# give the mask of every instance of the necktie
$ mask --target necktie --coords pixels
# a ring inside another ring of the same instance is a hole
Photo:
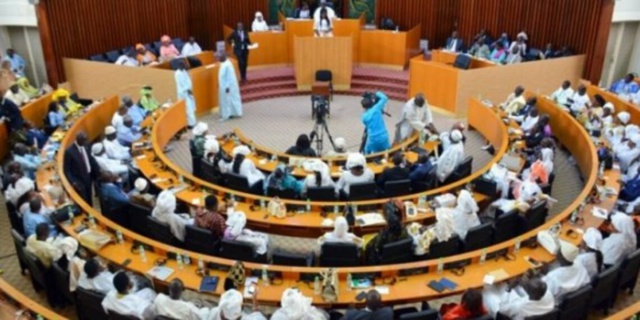
[[[78,146],[79,150],[82,155],[84,164],[87,171],[87,173],[91,173],[91,169],[89,161],[85,148],[81,146]]]

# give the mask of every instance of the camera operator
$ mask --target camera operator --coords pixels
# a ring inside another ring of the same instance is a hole
[[[428,135],[435,133],[433,126],[433,117],[427,101],[422,93],[418,93],[415,97],[406,102],[403,108],[402,119],[396,125],[396,131],[394,140],[394,144],[400,142],[412,135],[414,131],[424,132]]]
[[[383,116],[385,113],[384,109],[389,98],[382,92],[378,91],[374,96],[372,93],[366,93],[363,95],[362,106],[365,110],[362,116],[362,121],[365,127],[367,139],[364,148],[364,154],[367,154],[384,151],[390,148],[389,137]]]

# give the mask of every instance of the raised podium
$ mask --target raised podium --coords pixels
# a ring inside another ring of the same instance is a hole
[[[307,37],[294,37],[294,65],[296,82],[298,90],[311,90],[315,80],[316,71],[321,70],[331,70],[333,79],[333,89],[342,91],[351,89],[352,68],[353,62],[352,37],[329,37],[325,38]]]

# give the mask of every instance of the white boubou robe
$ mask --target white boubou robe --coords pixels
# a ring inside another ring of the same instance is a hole
[[[175,79],[177,91],[177,98],[185,100],[187,117],[187,123],[190,128],[196,125],[196,106],[195,99],[192,93],[193,88],[191,79],[187,70],[175,70]]]
[[[527,294],[522,288],[518,287],[508,291],[506,285],[502,285],[497,287],[489,287],[483,290],[483,299],[484,305],[492,316],[496,317],[497,311],[514,320],[523,320],[527,317],[546,314],[555,308],[555,301],[552,294],[548,289],[540,300],[536,301],[531,300]]]
[[[433,122],[433,117],[427,101],[425,101],[425,104],[421,107],[416,106],[414,102],[416,98],[411,98],[404,106],[401,121],[396,124],[397,127],[396,136],[394,140],[396,142],[402,141],[412,135],[415,130],[419,132],[424,130],[425,126]]]
[[[238,82],[233,65],[229,59],[221,63],[218,76],[219,84],[219,101],[221,118],[225,120],[232,116],[242,116],[242,104]],[[225,92],[228,87],[229,89],[229,93]]]
[[[173,319],[196,320],[204,320],[208,318],[210,313],[210,308],[199,308],[193,304],[193,303],[181,300],[175,300],[160,292],[155,299],[154,304],[154,315],[167,317]]]

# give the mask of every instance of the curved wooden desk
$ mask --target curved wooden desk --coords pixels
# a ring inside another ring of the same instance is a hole
[[[25,121],[31,121],[37,128],[42,128],[44,124],[44,118],[47,114],[49,104],[52,100],[53,93],[48,93],[36,99],[19,109]],[[4,123],[0,123],[0,159],[6,158],[10,151],[8,129],[7,125]]]
[[[13,304],[17,304],[19,308],[21,308],[28,311],[34,315],[33,318],[34,320],[39,314],[43,319],[54,320],[65,320],[68,319],[58,314],[51,310],[47,307],[43,306],[29,298],[9,284],[4,279],[0,278],[0,294],[6,296],[11,299]],[[11,317],[16,317],[12,313]]]
[[[341,307],[353,304],[358,290],[348,291],[345,280],[348,274],[376,274],[377,284],[388,283],[393,276],[399,281],[389,286],[389,294],[382,296],[384,303],[393,304],[422,301],[449,295],[458,294],[471,287],[481,287],[483,276],[498,269],[504,269],[509,278],[524,274],[530,267],[523,257],[532,256],[541,261],[548,262],[555,258],[540,247],[534,249],[523,247],[516,252],[514,247],[518,241],[534,238],[539,230],[545,229],[556,223],[562,223],[561,238],[576,244],[581,241],[580,236],[567,238],[567,230],[577,228],[565,221],[588,195],[596,182],[597,170],[597,157],[591,139],[575,120],[545,99],[540,99],[541,112],[552,113],[557,109],[557,118],[551,123],[557,137],[573,154],[585,180],[585,185],[578,197],[558,215],[550,219],[542,226],[519,237],[484,249],[440,259],[445,265],[445,270],[440,274],[435,272],[438,261],[433,260],[395,265],[343,268],[337,268],[340,280],[337,303],[324,302],[319,295],[314,295],[312,286],[301,283],[301,276],[319,273],[323,268],[290,267],[269,265],[265,267],[282,279],[278,284],[260,285],[258,299],[261,304],[278,305],[283,290],[297,286],[303,294],[313,298],[314,305]],[[103,216],[96,210],[83,201],[70,185],[63,172],[58,169],[63,185],[83,211],[94,216],[99,228],[110,230],[121,230],[125,239],[124,243],[107,245],[95,253],[113,263],[120,264],[126,259],[133,260],[126,268],[139,273],[145,273],[151,269],[156,258],[165,257],[168,252],[179,252],[190,257],[192,264],[179,269],[174,261],[170,260],[166,265],[176,271],[166,281],[179,277],[190,290],[198,290],[201,278],[196,275],[196,262],[200,259],[219,268],[232,265],[232,261],[187,251],[152,240],[122,228]],[[116,97],[107,100],[76,122],[61,143],[63,149],[70,145],[79,130],[85,130],[91,140],[101,135],[103,129],[111,120],[110,116],[119,105]],[[426,286],[429,281],[440,279],[443,275],[460,284],[455,290],[438,293]],[[479,264],[480,256],[484,253],[492,254],[506,249],[514,254],[516,260],[505,262],[491,259]],[[146,263],[130,250],[134,242],[146,244],[154,249],[148,251]],[[587,205],[582,213],[584,223],[581,228],[599,225],[603,221],[590,215],[591,205]],[[617,189],[619,172],[614,170],[605,172],[607,185]],[[76,217],[71,224],[61,226],[72,236],[78,236],[74,230],[82,221],[83,217]],[[462,276],[456,276],[447,269],[458,264],[470,263]],[[254,263],[245,263],[247,272],[260,272],[264,266]],[[38,171],[39,179],[48,179],[54,172],[43,169]],[[615,199],[607,199],[598,206],[610,209],[615,205]],[[211,274],[224,278],[227,272],[214,269]],[[60,152],[57,157],[57,163],[62,164],[64,153]],[[213,294],[220,295],[224,289],[219,285]],[[415,271],[416,275],[406,275],[411,271]],[[161,286],[167,282],[157,281]]]
[[[288,205],[301,212],[284,219],[269,217],[261,204],[266,206],[271,198],[237,191],[213,184],[198,178],[187,172],[168,159],[163,150],[170,140],[187,123],[183,104],[178,103],[162,114],[153,126],[152,137],[153,150],[148,150],[136,160],[142,174],[159,188],[164,189],[180,186],[182,180],[192,187],[176,193],[177,198],[190,205],[201,205],[206,194],[214,193],[221,198],[233,196],[238,202],[238,209],[246,213],[249,226],[253,229],[275,234],[303,237],[317,237],[332,228],[322,225],[323,213],[341,213],[345,202],[309,202],[311,213],[307,208],[307,201],[282,200]],[[419,198],[425,198],[449,192],[453,192],[471,182],[490,169],[493,164],[500,160],[507,150],[508,136],[506,127],[498,115],[482,104],[474,100],[470,107],[470,124],[496,146],[496,156],[486,165],[466,178],[458,181],[426,192],[399,197],[403,201],[418,202]],[[377,199],[375,200],[350,202],[360,208],[368,208],[359,213],[369,212],[371,207],[380,208],[390,199]],[[377,232],[385,225],[356,226],[353,231],[359,235]],[[429,209],[412,218],[406,219],[405,223],[429,221],[433,219],[433,213]],[[475,194],[476,201],[480,202],[486,199],[485,195]],[[328,214],[328,218],[334,218],[333,214]],[[271,166],[275,167],[276,162],[271,162]]]
[[[631,319],[635,316],[636,316],[640,315],[640,301],[638,301],[630,306],[606,318],[606,320],[624,320]]]

